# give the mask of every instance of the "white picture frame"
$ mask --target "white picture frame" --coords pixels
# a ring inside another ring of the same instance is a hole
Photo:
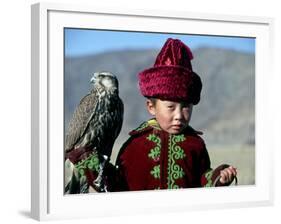
[[[257,206],[262,205],[271,205],[273,201],[273,163],[272,152],[273,148],[269,132],[263,131],[266,123],[271,121],[270,113],[267,109],[268,100],[271,93],[271,63],[273,44],[272,34],[273,30],[273,19],[269,18],[209,14],[182,12],[130,10],[130,12],[122,9],[99,9],[89,6],[40,3],[32,5],[32,150],[32,164],[31,175],[32,179],[31,196],[31,216],[38,220],[63,219],[109,216],[172,211],[184,211],[192,209],[196,209]],[[255,116],[256,122],[256,180],[255,185],[250,186],[213,188],[188,189],[172,191],[155,191],[76,195],[72,196],[64,195],[64,187],[63,115],[63,27],[69,27],[120,30],[158,32],[191,33],[207,35],[223,35],[252,37],[256,38],[255,72],[256,82],[256,112]]]

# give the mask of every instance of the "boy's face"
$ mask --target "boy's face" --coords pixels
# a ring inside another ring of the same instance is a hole
[[[162,129],[167,132],[171,134],[178,134],[182,132],[187,126],[189,123],[191,117],[193,104],[188,104],[184,102],[177,102],[157,99],[154,103],[150,100],[148,98],[147,103],[147,108],[150,114],[154,116]]]

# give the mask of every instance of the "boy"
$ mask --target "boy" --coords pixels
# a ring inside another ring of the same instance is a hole
[[[153,67],[143,71],[139,75],[139,83],[141,94],[147,98],[146,106],[148,111],[154,118],[140,125],[140,127],[130,132],[131,137],[127,141],[122,147],[117,158],[116,166],[118,170],[113,182],[113,190],[119,191],[124,190],[142,190],[183,188],[209,186],[226,186],[230,184],[237,174],[235,167],[225,165],[221,165],[213,171],[210,167],[210,159],[203,140],[198,136],[202,133],[196,131],[189,126],[193,105],[199,104],[202,85],[200,77],[192,71],[191,61],[193,57],[189,48],[179,40],[169,38],[164,45],[157,57]]]

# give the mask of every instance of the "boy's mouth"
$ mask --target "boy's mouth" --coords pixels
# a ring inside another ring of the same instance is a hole
[[[172,125],[172,128],[176,129],[180,129],[184,126],[181,124],[175,124],[177,125]]]

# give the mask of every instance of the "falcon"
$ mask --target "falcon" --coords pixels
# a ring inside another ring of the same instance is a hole
[[[65,140],[65,151],[67,156],[74,164],[86,160],[93,152],[97,152],[98,164],[98,175],[93,182],[93,186],[100,191],[107,191],[107,187],[104,181],[104,169],[111,156],[113,145],[121,130],[123,119],[124,106],[122,101],[119,97],[118,81],[115,75],[109,72],[95,72],[90,81],[93,87],[89,94],[82,98],[74,113],[69,125]]]

